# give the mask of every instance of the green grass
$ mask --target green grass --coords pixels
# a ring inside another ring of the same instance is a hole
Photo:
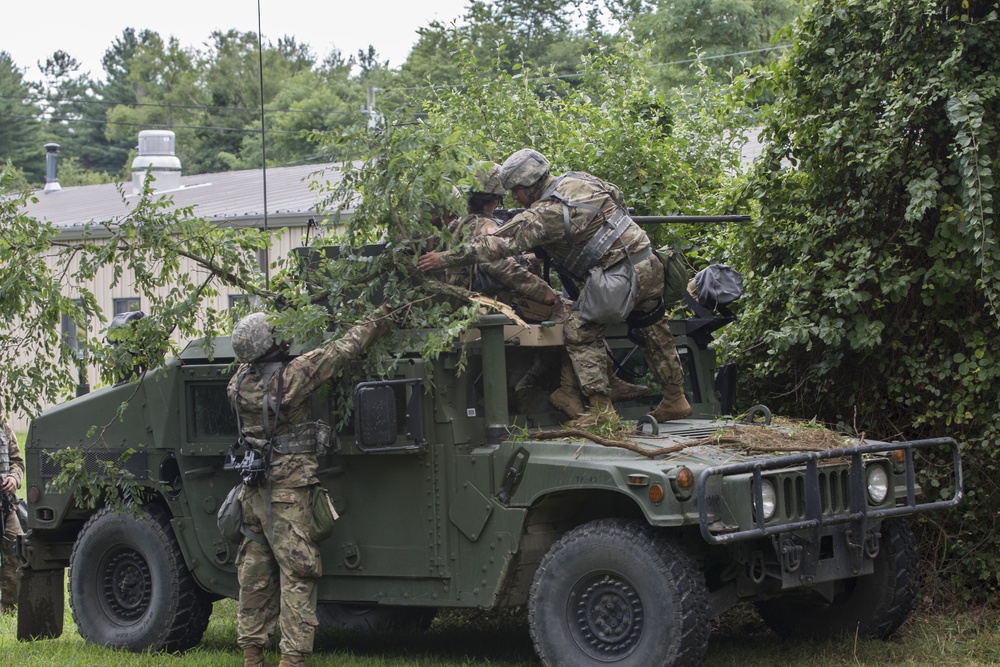
[[[864,641],[812,642],[782,641],[770,632],[748,608],[742,607],[726,614],[715,626],[703,667],[798,666],[821,667],[844,666],[982,667],[1000,664],[1000,616],[993,610],[968,608],[916,613],[890,641]],[[533,653],[523,613],[445,613],[422,635],[363,637],[321,631],[317,637],[315,654],[307,663],[312,667],[536,667],[540,664]],[[209,628],[200,646],[181,655],[135,654],[93,646],[80,639],[67,609],[65,631],[59,639],[22,643],[16,640],[16,620],[10,616],[0,617],[0,654],[5,664],[23,666],[84,665],[88,667],[152,666],[203,667],[234,667],[241,664],[241,655],[236,646],[235,601],[225,600],[216,603]],[[269,658],[276,663],[279,657],[275,646],[268,650]]]

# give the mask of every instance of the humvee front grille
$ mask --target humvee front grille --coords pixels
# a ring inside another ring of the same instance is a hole
[[[821,512],[825,515],[850,512],[850,490],[849,471],[846,467],[841,469],[818,471],[818,486]],[[787,476],[782,480],[780,488],[782,498],[781,504],[784,520],[797,520],[805,517],[806,500],[805,477],[803,473],[792,476]]]
[[[877,443],[819,452],[805,452],[765,459],[720,465],[701,470],[696,483],[696,499],[702,536],[711,544],[729,543],[803,530],[817,531],[822,527],[912,514],[956,506],[963,497],[961,460],[957,442],[950,437],[905,442]],[[952,450],[951,499],[918,502],[913,450],[939,447]],[[895,486],[884,503],[878,507],[869,505],[865,477],[865,456],[883,457],[892,450],[902,450],[904,460],[902,473],[890,475],[890,479]],[[725,521],[718,521],[719,493],[728,479],[743,485],[746,490],[741,503],[750,503],[752,525],[736,527]],[[766,521],[762,516],[762,481],[765,477],[773,482],[778,496],[776,514]],[[848,459],[849,463],[835,464],[836,459]]]
[[[114,449],[91,449],[84,451],[84,469],[88,476],[99,477],[105,474],[110,466],[123,470],[131,474],[135,479],[143,480],[147,478],[147,456],[145,452],[140,451],[132,453],[124,462],[121,458],[126,454],[126,450]],[[56,477],[62,469],[47,451],[40,458],[40,478],[49,479]]]

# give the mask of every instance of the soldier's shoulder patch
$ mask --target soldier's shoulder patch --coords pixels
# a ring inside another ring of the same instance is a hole
[[[487,235],[493,235],[498,230],[497,226],[493,225],[488,225],[483,228],[483,233]]]

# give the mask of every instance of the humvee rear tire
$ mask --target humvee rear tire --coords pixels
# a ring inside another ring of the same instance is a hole
[[[135,518],[113,512],[106,508],[98,511],[84,525],[74,545],[69,566],[70,607],[82,638],[96,644],[124,648],[134,651],[182,651],[197,645],[207,627],[212,608],[210,599],[194,580],[184,561],[178,544],[170,527],[167,512],[162,508],[151,505],[143,508],[141,515]]]
[[[874,572],[870,575],[854,578],[838,583],[839,590],[831,603],[815,594],[791,595],[758,602],[756,607],[765,624],[779,635],[786,638],[824,639],[857,635],[866,638],[886,639],[898,629],[910,614],[916,598],[919,570],[916,540],[908,523],[902,519],[892,519],[882,522],[880,551],[874,560]]]
[[[584,524],[566,533],[546,554],[535,573],[528,600],[528,623],[535,648],[545,667],[677,667],[697,664],[705,652],[710,631],[708,598],[704,580],[694,561],[680,546],[658,534],[640,520],[607,519]]]
[[[320,603],[317,607],[317,618],[321,627],[335,629],[362,634],[375,634],[386,632],[423,633],[429,628],[436,614],[436,608],[412,607],[400,607],[360,604]]]

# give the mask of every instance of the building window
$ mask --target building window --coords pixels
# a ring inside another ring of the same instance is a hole
[[[123,313],[139,311],[141,308],[141,302],[139,297],[128,297],[126,298],[117,298],[113,299],[113,307],[114,315],[119,315]]]
[[[83,321],[78,322],[73,320],[71,314],[67,313],[62,313],[62,319],[61,332],[65,343],[70,347],[75,350],[78,358],[82,358],[83,354],[81,347],[81,343],[86,340],[89,326],[88,318],[84,317]],[[82,305],[82,301],[76,300],[76,305]]]

